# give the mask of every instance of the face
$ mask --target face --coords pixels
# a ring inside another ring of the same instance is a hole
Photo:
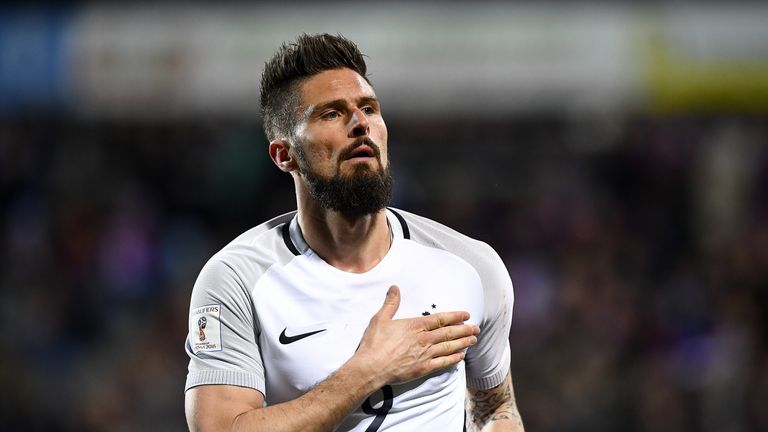
[[[392,183],[387,155],[387,132],[373,88],[357,73],[348,69],[337,69],[323,72],[305,81],[300,88],[301,98],[301,114],[294,133],[292,148],[302,177],[312,197],[325,207],[352,216],[359,216],[376,212],[388,204],[391,197]]]
[[[301,143],[313,169],[321,175],[330,176],[338,172],[348,174],[355,170],[355,165],[364,164],[371,168],[385,168],[387,164],[387,130],[381,114],[380,106],[373,89],[364,78],[352,70],[345,68],[325,71],[306,80],[300,87],[301,101],[299,120],[294,132],[294,138]],[[373,148],[355,148],[355,143],[367,137],[374,144]]]

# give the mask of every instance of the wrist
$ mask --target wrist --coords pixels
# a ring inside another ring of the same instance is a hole
[[[384,374],[382,368],[377,366],[374,362],[356,354],[346,362],[339,371],[344,370],[353,377],[353,382],[360,383],[363,392],[367,396],[389,383],[389,379]]]

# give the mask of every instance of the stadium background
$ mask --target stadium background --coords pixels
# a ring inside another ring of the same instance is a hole
[[[184,342],[189,292],[200,267],[211,254],[247,228],[294,207],[292,183],[270,163],[258,115],[258,79],[264,60],[280,43],[302,32],[339,32],[357,41],[366,55],[388,125],[396,182],[395,206],[425,215],[492,244],[506,262],[516,288],[512,364],[519,405],[529,431],[768,431],[768,60],[768,7],[758,2],[652,2],[639,7],[630,3],[432,2],[418,4],[300,3],[161,3],[15,7],[0,8],[0,343],[0,423],[5,431],[183,431]]]

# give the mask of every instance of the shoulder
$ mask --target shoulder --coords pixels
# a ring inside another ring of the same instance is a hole
[[[398,209],[390,209],[399,218],[405,236],[422,245],[446,251],[464,260],[476,270],[480,277],[486,297],[495,299],[502,298],[513,298],[513,288],[506,266],[496,251],[486,243],[472,238],[431,219]]]
[[[501,260],[495,250],[486,243],[472,238],[434,220],[399,209],[390,209],[397,215],[402,216],[403,231],[408,233],[408,237],[415,242],[449,252],[469,261],[473,265],[485,262],[494,265],[499,264]]]
[[[237,237],[212,256],[203,267],[195,285],[225,286],[220,282],[230,282],[226,285],[239,285],[246,289],[254,284],[257,279],[270,267],[277,263],[285,263],[295,257],[286,244],[284,237],[284,227],[294,216],[296,212],[290,212],[274,218],[250,229]]]

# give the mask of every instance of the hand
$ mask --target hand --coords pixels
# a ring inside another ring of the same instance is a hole
[[[464,358],[464,350],[477,342],[476,336],[480,331],[479,326],[463,324],[471,315],[465,311],[443,312],[423,317],[396,320],[392,319],[400,305],[400,292],[398,287],[393,285],[389,288],[383,306],[371,319],[356,353],[370,367],[375,369],[373,374],[379,374],[386,384],[395,384],[404,383],[458,363]]]

